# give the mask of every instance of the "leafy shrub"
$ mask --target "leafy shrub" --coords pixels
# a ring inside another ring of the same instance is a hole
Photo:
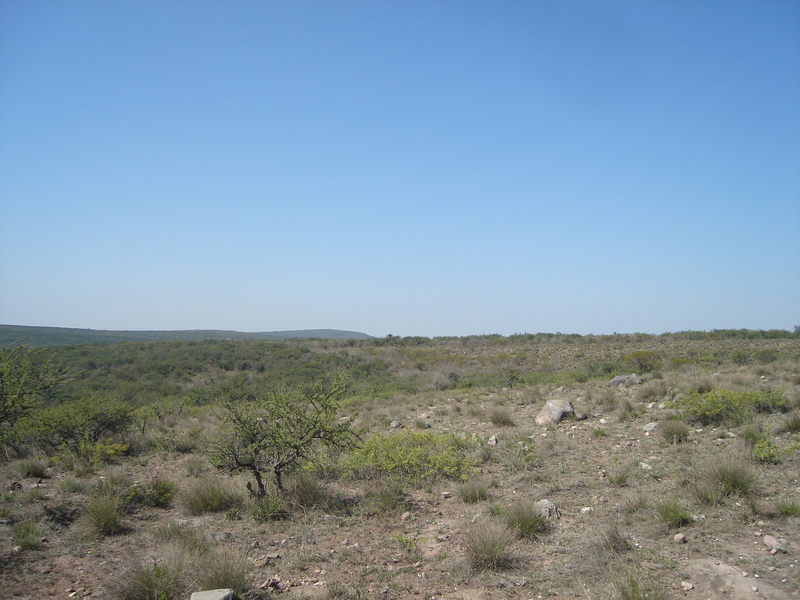
[[[671,444],[683,443],[689,438],[690,428],[685,422],[675,419],[668,419],[661,424],[660,429],[662,435],[667,442]]]
[[[789,400],[781,390],[749,391],[739,392],[721,389],[714,389],[704,393],[690,391],[682,397],[674,401],[675,406],[680,409],[682,417],[687,420],[700,423],[705,426],[710,425],[719,425],[725,423],[738,425],[757,412],[764,412],[787,411],[791,408]]]
[[[518,537],[525,538],[535,537],[537,535],[543,533],[549,529],[549,522],[541,513],[533,502],[526,500],[516,502],[504,511],[505,521],[509,528],[516,533]]]
[[[345,460],[345,468],[358,477],[369,477],[378,474],[385,474],[415,482],[439,478],[463,480],[474,471],[475,458],[470,456],[471,444],[464,439],[452,434],[438,434],[430,432],[403,431],[398,433],[386,435],[376,434],[367,439],[361,447],[353,451]]]
[[[194,481],[181,492],[181,503],[190,515],[200,515],[211,512],[222,512],[232,507],[241,505],[243,501],[243,495],[231,489],[229,483],[215,477],[204,477]]]
[[[499,569],[511,566],[512,560],[510,549],[515,536],[512,530],[505,526],[491,521],[483,521],[475,524],[464,536],[464,549],[471,568],[476,571],[481,571],[489,569]]]
[[[465,503],[476,503],[488,499],[488,490],[485,484],[476,480],[469,480],[458,487],[458,494]]]
[[[754,459],[759,462],[776,464],[780,462],[780,452],[776,443],[765,437],[755,442],[753,446],[752,453]]]
[[[59,482],[58,490],[63,493],[87,493],[91,488],[91,484],[90,482],[73,477],[68,477]]]
[[[692,524],[695,520],[685,507],[677,500],[673,498],[669,498],[662,501],[656,506],[656,510],[659,517],[668,527],[675,528],[680,528]]]
[[[260,523],[273,520],[280,520],[288,517],[288,513],[286,506],[282,497],[276,494],[267,494],[256,499],[250,509],[250,514],[256,522]]]
[[[778,359],[778,354],[775,350],[767,349],[762,349],[764,350],[759,350],[753,353],[753,358],[762,364],[766,364],[774,362]]]
[[[623,357],[622,361],[625,368],[633,371],[637,373],[647,373],[661,368],[662,364],[662,359],[656,352],[641,350],[629,354]]]
[[[13,544],[23,550],[39,550],[42,546],[42,533],[41,528],[38,524],[30,522],[15,523],[12,527],[12,540]]]

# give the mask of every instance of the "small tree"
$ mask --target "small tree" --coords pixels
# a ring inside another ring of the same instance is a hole
[[[255,496],[262,497],[267,493],[262,473],[272,471],[278,490],[283,490],[282,475],[307,460],[317,452],[320,446],[343,448],[351,445],[357,440],[349,422],[339,420],[338,413],[342,400],[346,394],[345,376],[337,374],[330,385],[317,384],[298,390],[284,390],[256,398],[243,378],[235,378],[217,392],[224,411],[225,428],[211,448],[212,462],[219,468],[230,471],[249,471],[256,481],[257,491],[247,486]]]
[[[52,392],[55,387],[63,378],[61,370],[51,362],[36,363],[34,350],[25,348],[0,348],[0,446],[13,445],[17,437],[16,425],[22,419],[34,411]]]

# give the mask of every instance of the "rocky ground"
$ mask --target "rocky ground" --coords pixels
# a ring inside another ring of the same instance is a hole
[[[110,598],[114,581],[133,565],[167,560],[169,549],[158,537],[169,524],[201,533],[221,556],[230,556],[248,566],[254,593],[289,598],[437,598],[456,600],[500,598],[586,598],[592,600],[624,596],[619,583],[627,578],[657,586],[665,598],[786,600],[800,597],[800,517],[781,515],[776,503],[800,503],[800,461],[796,433],[772,434],[782,453],[778,464],[747,463],[758,476],[756,497],[730,497],[715,506],[701,503],[695,493],[708,465],[721,456],[747,456],[740,429],[693,426],[685,443],[669,444],[659,432],[659,425],[674,412],[659,399],[640,401],[642,384],[611,388],[605,383],[571,389],[502,390],[476,395],[435,393],[408,406],[400,402],[382,408],[375,429],[427,429],[475,435],[485,449],[474,483],[483,486],[489,496],[477,502],[465,502],[458,482],[440,481],[403,488],[405,502],[395,507],[370,509],[367,497],[388,485],[386,480],[322,479],[321,484],[346,510],[296,509],[289,519],[256,523],[245,514],[188,515],[178,499],[169,509],[138,507],[125,517],[124,532],[102,538],[85,531],[80,514],[89,496],[88,485],[68,492],[63,481],[76,477],[55,465],[46,479],[19,479],[9,466],[4,472],[3,524],[0,529],[0,597],[26,599]],[[474,571],[465,556],[464,535],[479,523],[500,519],[501,510],[522,500],[551,500],[561,513],[539,537],[514,540],[510,552],[512,563],[505,569]],[[166,477],[183,489],[193,480],[212,471],[197,454],[165,453],[129,458],[84,477],[88,483],[124,474],[135,482]],[[21,551],[13,547],[11,526],[24,517],[41,520],[42,548]],[[536,418],[547,399],[565,399],[586,419],[570,417],[554,426],[537,425]],[[680,501],[694,517],[692,523],[670,528],[657,513],[658,504],[669,497]],[[776,432],[785,415],[765,415],[761,426]],[[243,488],[244,476],[228,479],[231,486]],[[512,422],[496,425],[498,410]],[[59,519],[51,514],[56,506],[62,507]]]

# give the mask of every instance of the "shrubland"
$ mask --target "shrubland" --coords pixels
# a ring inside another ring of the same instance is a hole
[[[291,597],[480,597],[484,591],[495,596],[681,597],[681,582],[701,555],[758,573],[763,585],[788,595],[799,591],[793,566],[800,500],[800,335],[796,332],[732,330],[651,335],[579,336],[553,333],[455,338],[389,337],[365,340],[173,341],[0,350],[0,437],[4,493],[0,501],[0,589],[5,597],[56,597],[65,589],[110,598],[183,598],[202,587],[231,587],[243,599],[285,592]],[[550,397],[570,399],[580,416],[549,427],[536,425],[535,416]],[[782,538],[780,553],[753,553],[752,539],[742,539],[743,528]],[[560,507],[561,518],[542,516],[534,504],[545,497]],[[614,375],[636,373],[637,377],[618,387],[609,385]],[[691,542],[678,545],[671,537],[681,530]]]

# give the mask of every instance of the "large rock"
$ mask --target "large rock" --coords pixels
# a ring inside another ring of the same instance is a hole
[[[624,384],[642,384],[644,380],[640,378],[635,374],[629,374],[627,375],[620,375],[615,377],[611,380],[610,385],[618,387]]]
[[[211,590],[192,593],[190,600],[234,600],[234,592],[230,589],[217,589],[215,590]]]
[[[574,410],[570,402],[564,399],[555,398],[547,401],[536,418],[536,424],[544,426],[548,426],[557,424],[565,418],[574,415]]]

